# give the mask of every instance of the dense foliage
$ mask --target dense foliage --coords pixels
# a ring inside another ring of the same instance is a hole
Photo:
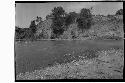
[[[116,14],[117,15],[123,15],[123,9],[121,9],[117,11]]]
[[[101,34],[107,31],[109,32],[111,31],[109,30],[113,30],[117,31],[113,33],[113,34],[117,32],[118,33],[121,35],[122,35],[121,28],[119,28],[114,29],[114,27],[119,27],[119,23],[123,24],[123,21],[117,20],[123,18],[118,16],[117,15],[123,15],[123,9],[118,10],[115,15],[106,15],[108,16],[100,15],[92,15],[91,9],[89,9],[85,8],[81,9],[80,13],[72,12],[67,13],[63,8],[64,7],[58,6],[60,7],[55,7],[52,9],[50,14],[46,15],[46,19],[43,21],[42,22],[42,18],[37,16],[37,18],[32,21],[29,27],[30,28],[22,28],[16,27],[15,34],[15,39],[28,39],[32,40],[37,39],[81,39],[87,37],[91,37],[100,36],[99,33]],[[111,26],[107,26],[109,24]],[[107,27],[108,27],[108,31],[107,29]],[[122,25],[121,27],[123,27]],[[117,30],[119,29],[119,31]],[[94,27],[96,28],[93,28]]]
[[[85,29],[89,29],[91,26],[92,15],[90,9],[83,8],[80,13],[80,15],[78,19],[77,18],[78,26],[81,30]]]
[[[52,17],[53,23],[51,27],[54,34],[53,38],[58,38],[59,35],[63,34],[64,30],[64,26],[63,28],[65,21],[65,10],[61,7],[55,7],[52,11],[52,15],[53,19]]]
[[[35,33],[37,29],[36,28],[35,20],[33,20],[33,22],[32,20],[29,28],[31,29],[32,33]]]
[[[65,19],[65,25],[67,26],[75,22],[78,15],[76,12],[71,12],[68,14],[67,15]]]
[[[15,29],[16,27],[15,32],[16,30],[15,34],[15,38],[18,39],[30,40],[34,40],[35,38],[35,34],[37,29],[36,26],[35,21],[31,21],[30,27],[28,28],[21,28],[16,26]]]
[[[32,34],[30,29],[28,28],[20,28],[16,26],[15,29],[15,39],[30,39]]]

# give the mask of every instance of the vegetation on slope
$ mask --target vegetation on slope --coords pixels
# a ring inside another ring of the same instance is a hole
[[[106,15],[108,16],[100,15],[92,15],[91,13],[92,7],[90,11],[90,9],[83,8],[80,13],[71,12],[67,13],[61,6],[57,7],[56,6],[53,10],[52,8],[52,12],[51,14],[46,16],[46,20],[42,21],[41,19],[43,18],[37,16],[36,20],[31,21],[29,28],[23,28],[16,27],[16,32],[15,39],[30,39],[34,40],[39,39],[86,39],[84,38],[93,39],[100,39],[98,38],[107,39],[121,39],[124,37],[123,22],[123,10],[121,9],[117,11],[115,15]]]

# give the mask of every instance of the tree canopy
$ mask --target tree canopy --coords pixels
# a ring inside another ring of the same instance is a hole
[[[121,9],[117,11],[116,14],[117,15],[123,15],[123,9]]]
[[[78,20],[77,18],[78,26],[81,30],[85,29],[89,29],[91,27],[92,15],[90,9],[83,8],[82,10],[81,8],[81,10]]]
[[[66,14],[64,9],[60,6],[61,7],[54,7],[53,11],[52,9],[52,14],[51,14],[53,22],[53,23],[51,27],[53,31],[53,32],[56,36],[56,38],[58,34],[59,35],[63,33],[64,29],[63,25],[65,24],[65,16]]]

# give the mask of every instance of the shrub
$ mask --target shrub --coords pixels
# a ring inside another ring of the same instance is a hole
[[[70,25],[69,25],[67,30],[64,31],[63,35],[61,35],[61,38],[64,39],[72,39],[77,38],[78,34],[77,25],[78,24],[74,23]]]
[[[16,26],[15,29],[15,39],[30,39],[31,35],[32,34],[30,29],[28,28],[20,28]]]

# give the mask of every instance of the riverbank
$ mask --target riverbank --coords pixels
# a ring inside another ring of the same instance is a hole
[[[20,39],[16,39],[15,42],[28,41],[26,42],[31,41],[57,41],[60,40],[58,41],[62,40],[66,40],[70,41],[75,40],[124,40],[124,38],[122,37],[113,37],[115,38],[111,37],[103,36],[105,37],[85,37],[81,39],[44,39],[30,40]]]
[[[123,79],[123,75],[124,59],[124,49],[109,48],[111,49],[103,50],[99,50],[95,52],[84,52],[84,55],[88,55],[86,57],[84,56],[80,56],[79,58],[75,59],[70,62],[61,64],[57,63],[54,65],[50,67],[44,68],[39,69],[41,70],[36,70],[32,72],[21,73],[18,75],[16,77],[17,80],[36,80],[53,79]],[[89,55],[91,58],[85,58]],[[91,56],[95,55],[96,56],[92,57]]]

